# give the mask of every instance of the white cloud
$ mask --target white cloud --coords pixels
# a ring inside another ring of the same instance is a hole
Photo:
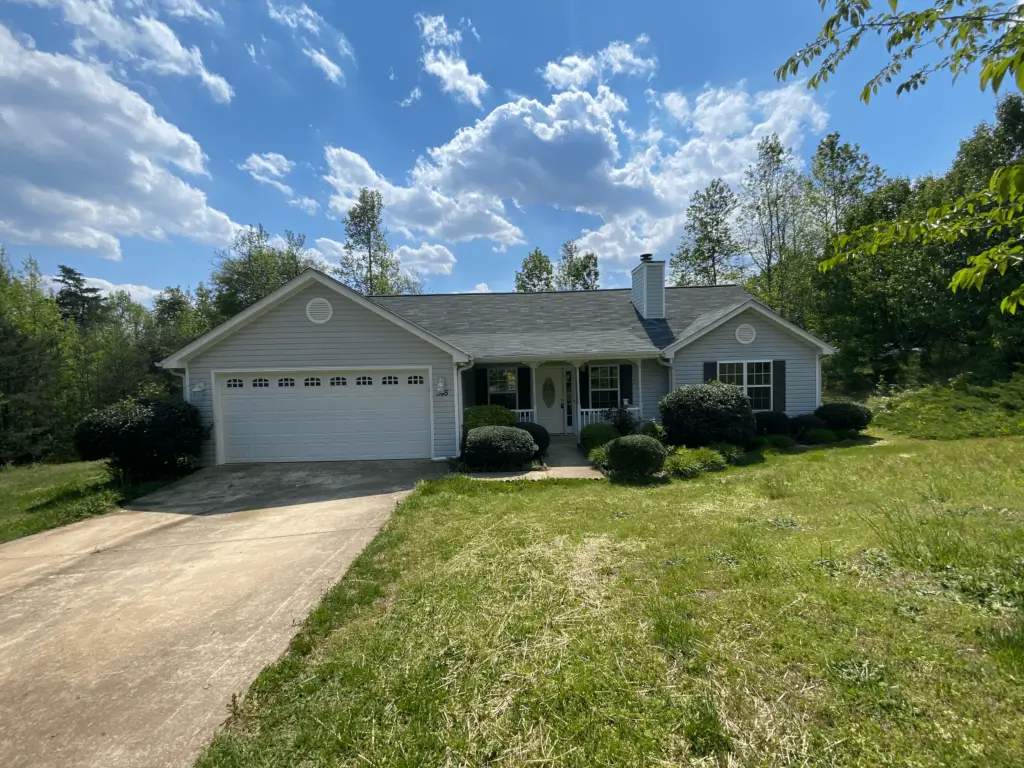
[[[477,42],[480,42],[481,38],[471,19],[464,17],[460,19],[459,26],[467,31],[475,38]]]
[[[404,108],[411,106],[413,103],[421,98],[422,92],[418,85],[412,89],[412,90],[407,98],[400,102],[400,106]]]
[[[678,92],[666,92],[662,97],[661,104],[667,113],[675,120],[680,123],[685,123],[689,118],[691,113],[689,103],[685,96]]]
[[[340,66],[330,59],[325,53],[323,49],[315,50],[311,48],[307,48],[302,51],[306,56],[310,58],[314,65],[321,70],[327,79],[336,84],[343,82],[343,72]]]
[[[170,17],[186,19],[193,19],[208,23],[223,26],[223,19],[217,11],[205,7],[196,0],[162,0],[162,4]]]
[[[246,49],[250,57],[254,63],[257,63],[257,60],[255,46],[252,44],[246,44]]]
[[[593,56],[569,55],[556,62],[548,62],[542,73],[544,80],[554,89],[584,88],[593,80],[603,81],[607,75],[623,74],[636,76],[653,74],[657,66],[657,57],[644,58],[635,51],[649,42],[647,35],[641,35],[632,44],[620,41],[613,42]]]
[[[449,249],[442,245],[436,244],[431,245],[424,242],[417,249],[403,244],[394,252],[404,268],[410,272],[421,275],[428,274],[438,274],[451,275],[456,259]]]
[[[99,289],[100,293],[105,296],[118,292],[127,292],[135,302],[148,306],[152,306],[153,300],[163,291],[149,286],[128,283],[122,284],[115,284],[100,278],[84,277],[85,286]],[[56,293],[62,288],[61,284],[57,282],[57,276],[43,275],[44,285]]]
[[[397,77],[394,71],[393,67],[389,67],[389,71],[388,80],[393,81],[397,79]]]
[[[461,42],[461,32],[457,29],[449,30],[443,15],[433,16],[427,16],[419,12],[413,17],[420,30],[421,36],[425,44],[432,47],[449,48],[456,48]]]
[[[491,293],[492,291],[489,287],[487,283],[481,282],[476,284],[472,290],[467,293]]]
[[[112,78],[103,65],[25,48],[4,25],[0,27],[0,158],[0,236],[15,242],[87,249],[109,259],[121,259],[120,237],[136,237],[159,241],[178,235],[219,247],[229,243],[238,225],[222,212],[210,207],[204,193],[178,176],[178,172],[207,177],[206,158],[195,139],[161,117],[141,96]]]
[[[73,45],[80,55],[88,57],[94,49],[102,46],[119,58],[141,69],[162,75],[197,76],[216,101],[224,103],[231,102],[233,90],[224,77],[208,71],[198,47],[185,48],[176,35],[166,24],[149,15],[140,15],[130,18],[119,16],[109,0],[14,0],[23,3],[62,10],[65,22],[75,27],[78,33]]]
[[[315,240],[316,250],[320,253],[326,261],[333,263],[338,263],[341,259],[345,252],[343,244],[330,238],[324,238],[322,237]]]
[[[270,19],[293,30],[302,29],[314,35],[319,35],[321,29],[325,23],[323,17],[304,3],[298,6],[276,5],[271,0],[267,0],[268,15]]]
[[[750,94],[743,87],[743,82],[735,89],[722,88],[705,90],[697,97],[692,116],[693,124],[696,130],[702,133],[718,136],[743,133],[752,127]]]
[[[288,201],[288,204],[299,209],[310,216],[315,215],[319,209],[319,203],[312,198],[303,196],[294,198]]]
[[[443,91],[453,94],[457,100],[467,101],[477,107],[481,107],[481,95],[487,91],[489,86],[481,75],[470,73],[466,61],[443,50],[436,50],[432,49],[425,52],[423,58],[423,66],[425,71],[436,76],[440,80]]]
[[[290,173],[294,166],[294,162],[277,153],[254,154],[250,155],[244,163],[239,165],[239,169],[247,171],[254,180],[274,187],[289,197],[293,195],[292,189],[280,181]]]

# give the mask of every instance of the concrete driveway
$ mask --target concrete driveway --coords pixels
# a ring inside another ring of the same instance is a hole
[[[443,467],[425,462],[356,462],[222,467],[204,470],[131,505],[131,509],[0,545],[0,764],[7,768],[22,766],[188,766],[228,715],[232,694],[243,695],[258,672],[282,653],[304,617],[374,535],[396,505],[418,480],[441,475]]]

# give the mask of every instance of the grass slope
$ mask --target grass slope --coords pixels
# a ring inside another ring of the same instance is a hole
[[[158,482],[135,487],[123,488],[112,483],[104,462],[76,462],[61,464],[42,464],[0,469],[0,543],[36,533],[110,511],[119,504],[160,487]]]
[[[1009,438],[952,443],[904,441],[803,453],[682,483],[636,488],[592,481],[503,484],[452,478],[425,484],[399,507],[383,531],[308,619],[286,655],[258,677],[235,717],[199,760],[201,768],[236,766],[608,765],[747,764],[1019,766],[1024,744],[1019,715],[1024,709],[1024,629],[1019,614],[1024,596],[1024,440]]]

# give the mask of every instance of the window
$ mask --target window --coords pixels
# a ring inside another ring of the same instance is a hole
[[[244,385],[243,380],[237,378],[227,379],[226,386],[228,388],[242,388]]]
[[[280,388],[295,387],[295,380],[292,378],[280,378],[278,381],[278,387]]]
[[[367,386],[372,385],[373,382],[371,376],[360,376],[356,378],[356,386]]]
[[[382,385],[388,386],[389,385],[399,385],[399,377],[391,375],[387,375],[382,378]]]
[[[612,366],[591,366],[589,370],[590,398],[590,408],[605,409],[620,405],[619,392],[619,366]]]
[[[318,377],[309,377],[304,379],[304,387],[321,387],[321,379]]]
[[[772,410],[772,364],[768,361],[757,362],[718,362],[718,381],[739,387],[745,391],[751,403],[751,408],[755,411],[763,411]]]
[[[487,375],[488,385],[488,403],[494,405],[500,405],[513,410],[518,407],[517,386],[517,368],[490,368]]]
[[[256,378],[252,380],[252,388],[269,388],[270,384],[269,379],[265,378]]]
[[[347,380],[343,377],[339,376],[335,376],[330,379],[330,386],[334,387],[337,386],[347,386]]]
[[[425,381],[423,376],[419,375],[408,376],[408,385],[423,385]]]

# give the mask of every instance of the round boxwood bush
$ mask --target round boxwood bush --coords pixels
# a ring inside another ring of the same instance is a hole
[[[108,407],[94,411],[77,426],[73,437],[75,448],[81,458],[88,461],[108,459],[110,466],[122,482],[135,483],[190,471],[200,454],[203,440],[209,431],[202,423],[200,411],[189,403],[161,398],[126,398]]]
[[[595,448],[588,453],[588,461],[596,468],[603,471],[607,471],[608,467],[608,454],[605,446],[602,446]]]
[[[464,415],[463,424],[469,430],[486,426],[503,426],[512,427],[516,425],[516,415],[509,409],[503,406],[495,405],[480,405],[467,408]]]
[[[762,411],[755,413],[755,418],[756,434],[760,436],[775,435],[789,435],[791,432],[790,419],[785,413],[776,411]]]
[[[827,429],[825,422],[820,418],[813,414],[804,414],[794,417],[790,420],[791,434],[799,440],[801,440],[805,433],[810,430],[821,429]]]
[[[813,413],[824,422],[828,429],[835,431],[840,430],[855,430],[859,431],[867,428],[873,417],[872,411],[865,405],[854,402],[836,402],[822,405]]]
[[[739,388],[716,382],[683,386],[669,393],[660,402],[661,420],[670,445],[698,447],[717,442],[744,445],[754,433],[755,423],[748,398]]]
[[[550,446],[551,438],[549,432],[541,425],[530,422],[518,422],[515,427],[528,432],[532,437],[538,448],[534,457],[539,458],[545,454]]]
[[[834,432],[828,429],[811,429],[806,431],[800,441],[807,445],[817,445],[828,444],[838,442],[839,438]]]
[[[614,475],[626,478],[642,478],[651,477],[662,470],[667,454],[665,447],[657,440],[649,436],[636,434],[624,436],[614,439],[605,446],[608,462],[608,468]]]
[[[468,432],[463,459],[471,469],[488,470],[518,469],[531,460],[535,451],[533,437],[526,430],[507,426],[486,426],[472,429]]]
[[[594,423],[583,428],[580,433],[579,442],[584,451],[589,454],[595,448],[603,446],[620,436],[619,432],[613,425],[602,423]]]
[[[666,434],[664,428],[658,422],[650,421],[645,423],[640,431],[640,433],[656,439],[664,444],[666,439]]]

